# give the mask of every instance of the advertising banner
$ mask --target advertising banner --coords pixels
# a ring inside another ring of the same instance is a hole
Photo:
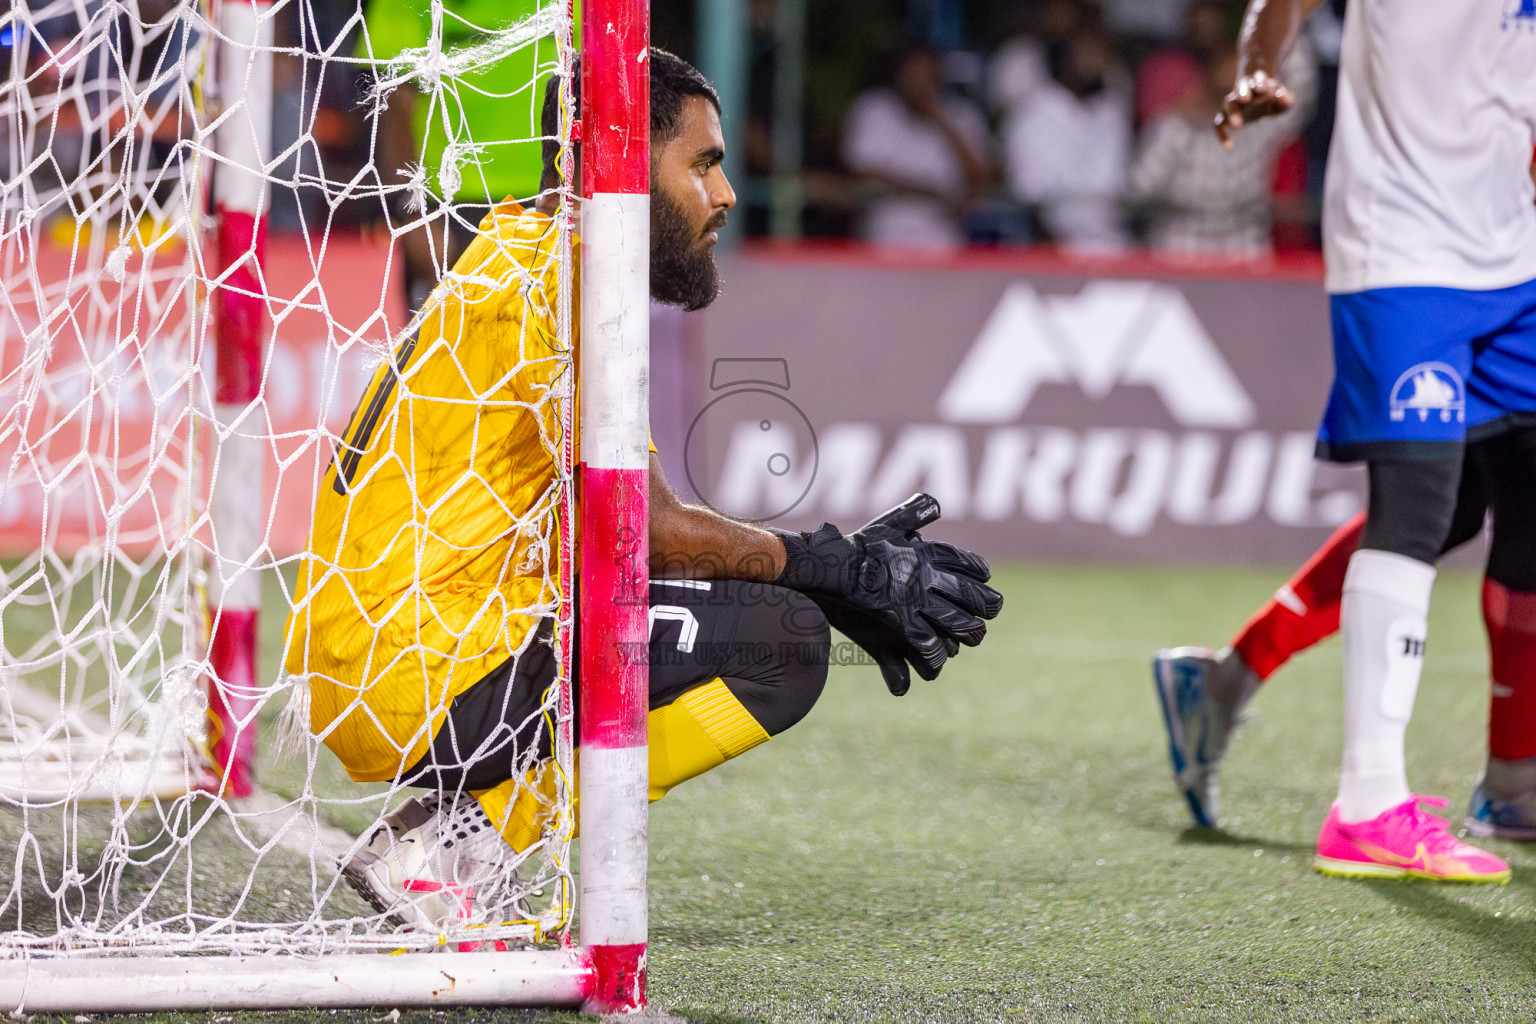
[[[723,266],[724,293],[716,305],[697,315],[653,309],[652,404],[654,436],[675,489],[731,515],[799,529],[829,520],[849,529],[920,489],[938,496],[945,514],[935,533],[999,559],[1295,564],[1363,503],[1363,473],[1313,461],[1314,432],[1331,376],[1326,303],[1316,268],[1281,274],[1178,272],[1143,262],[1076,266],[1037,257],[962,258],[939,265],[797,249],[789,255],[750,251]],[[44,533],[62,547],[93,532],[110,509],[120,510],[124,542],[163,543],[203,512],[185,493],[188,453],[168,449],[197,436],[203,484],[220,469],[209,446],[218,429],[250,430],[270,440],[266,537],[278,560],[303,549],[315,487],[333,446],[311,440],[317,424],[338,438],[370,373],[405,319],[386,246],[355,238],[332,238],[322,254],[295,237],[270,240],[267,280],[273,298],[264,398],[240,424],[183,429],[211,377],[179,370],[199,336],[175,283],[140,289],[142,330],[124,331],[121,302],[76,303],[46,351],[28,341],[42,319],[14,295],[0,342],[4,381],[20,387],[33,350],[50,360],[49,413],[6,428],[51,443],[50,458],[62,465],[84,450],[111,453],[114,494],[49,476],[49,467],[12,464],[0,503],[0,546],[14,555],[36,550]],[[69,252],[43,250],[36,257],[42,279],[65,278]],[[128,342],[87,343],[95,331]]]
[[[1195,274],[1137,261],[1096,267],[998,258],[940,265],[899,264],[815,252],[790,256],[750,252],[724,267],[725,294],[699,318],[704,367],[692,391],[679,486],[723,512],[788,528],[811,528],[826,519],[849,529],[920,489],[938,496],[945,514],[936,534],[1002,559],[1295,563],[1362,505],[1363,472],[1314,461],[1314,433],[1332,377],[1326,301],[1318,272]]]

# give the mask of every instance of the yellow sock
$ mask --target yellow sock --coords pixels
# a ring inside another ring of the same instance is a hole
[[[662,798],[675,786],[710,770],[768,740],[770,736],[730,691],[724,682],[718,679],[685,692],[672,704],[649,713],[649,798],[653,802]]]
[[[714,768],[769,739],[769,735],[719,678],[684,693],[672,704],[649,712],[649,798],[651,803],[664,797],[673,787]],[[533,768],[522,780],[509,780],[492,789],[473,792],[493,822],[499,822],[503,836],[514,849],[523,850],[538,840],[552,819],[557,772],[552,761]],[[572,778],[572,786],[579,795],[578,779]],[[574,836],[575,804],[573,800],[572,823]]]

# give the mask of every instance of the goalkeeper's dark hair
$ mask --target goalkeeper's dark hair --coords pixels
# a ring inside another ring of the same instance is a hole
[[[663,49],[651,47],[649,59],[650,97],[650,132],[653,146],[667,143],[675,139],[682,131],[682,114],[685,98],[700,95],[710,102],[718,113],[722,110],[718,93],[710,81],[688,62]],[[550,77],[545,86],[541,118],[543,168],[541,189],[555,188],[559,182],[559,94],[561,79],[558,75]],[[580,115],[580,59],[579,54],[572,68],[571,84],[575,117]]]

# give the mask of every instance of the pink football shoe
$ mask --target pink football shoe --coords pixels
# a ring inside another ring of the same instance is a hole
[[[1352,824],[1340,820],[1338,803],[1334,804],[1320,831],[1314,865],[1316,870],[1327,875],[1361,878],[1422,878],[1431,880],[1499,884],[1507,883],[1511,876],[1509,865],[1497,856],[1462,842],[1450,833],[1448,821],[1421,808],[1420,803],[1441,809],[1447,806],[1445,799],[1416,795],[1372,819]]]

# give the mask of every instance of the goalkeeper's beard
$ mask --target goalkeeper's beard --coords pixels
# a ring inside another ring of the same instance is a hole
[[[688,311],[704,308],[716,299],[720,290],[719,274],[712,247],[703,243],[703,234],[724,224],[726,218],[723,212],[710,219],[702,233],[695,233],[682,209],[659,189],[654,189],[651,197],[650,289],[653,299],[667,305],[679,306]]]

